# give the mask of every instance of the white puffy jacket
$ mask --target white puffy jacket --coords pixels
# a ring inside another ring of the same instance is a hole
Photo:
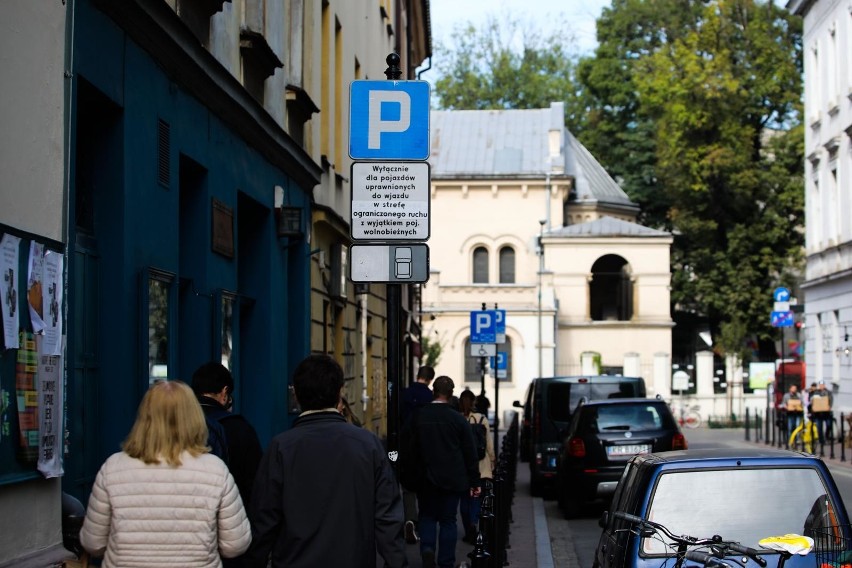
[[[82,544],[94,556],[104,556],[103,567],[181,567],[216,568],[221,566],[220,554],[227,558],[238,556],[246,551],[251,541],[251,530],[239,492],[227,467],[218,457],[207,453],[194,458],[185,451],[181,456],[182,466],[173,467],[163,463],[148,465],[121,452],[110,456],[97,474],[88,505],[85,521],[80,534]]]

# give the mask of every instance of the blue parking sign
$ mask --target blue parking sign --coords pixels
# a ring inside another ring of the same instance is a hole
[[[490,343],[492,344],[496,342],[496,322],[497,318],[494,310],[481,310],[470,312],[470,342],[474,344],[480,343]]]
[[[427,81],[360,81],[350,83],[350,134],[349,155],[354,160],[368,159],[373,160],[393,159],[404,160],[426,160],[429,156],[429,109],[430,87]]]
[[[507,368],[508,353],[504,351],[498,351],[496,359],[497,359],[495,367],[495,357],[490,357],[489,360],[490,367],[493,369],[502,370],[506,370]]]

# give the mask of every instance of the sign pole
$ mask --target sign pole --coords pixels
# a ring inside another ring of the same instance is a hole
[[[480,395],[483,399],[486,395],[485,382],[485,375],[486,361],[487,361],[486,357],[481,357],[480,362],[481,386],[481,390]],[[481,308],[484,312],[486,309],[486,305],[484,301],[481,305]]]
[[[401,331],[400,327],[401,299],[401,284],[387,284],[387,294],[386,303],[388,323],[387,397],[388,451],[390,455],[394,455],[399,449],[400,404],[399,391],[402,365],[401,364]],[[388,67],[384,72],[388,80],[397,80],[401,78],[402,72],[399,66],[400,56],[394,52],[387,56],[386,60]],[[398,470],[397,460],[390,460],[394,470]]]
[[[495,341],[494,374],[495,382],[495,398],[494,405],[495,415],[493,436],[495,453],[499,447],[499,396],[499,373],[499,344]],[[495,313],[498,308],[498,304],[494,303]],[[495,333],[495,339],[497,339]]]

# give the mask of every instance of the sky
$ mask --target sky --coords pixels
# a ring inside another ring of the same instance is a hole
[[[471,22],[478,28],[485,22],[487,15],[496,16],[499,22],[506,13],[513,19],[549,31],[550,22],[561,19],[570,25],[574,33],[578,50],[583,54],[593,50],[596,45],[595,34],[595,21],[600,14],[603,7],[611,5],[609,0],[430,0],[430,8],[433,42],[433,48],[439,42],[447,43],[455,27]],[[431,81],[436,78],[427,70],[420,78]]]

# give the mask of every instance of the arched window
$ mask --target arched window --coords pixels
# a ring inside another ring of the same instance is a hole
[[[510,246],[503,246],[499,252],[499,283],[515,283],[515,250]]]
[[[592,267],[592,279],[589,285],[590,311],[591,319],[597,321],[626,321],[631,319],[633,314],[633,292],[629,265],[625,259],[617,255],[605,255],[597,260]]]
[[[487,249],[482,246],[474,248],[473,255],[473,283],[489,283],[488,271],[489,254]]]

